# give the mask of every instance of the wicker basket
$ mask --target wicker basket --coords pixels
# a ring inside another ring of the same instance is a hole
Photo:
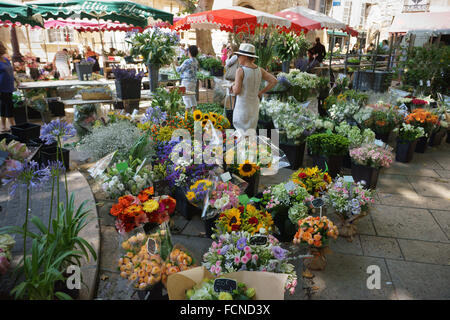
[[[82,99],[85,100],[111,100],[112,98],[112,97],[111,93],[103,92],[95,92],[83,91],[85,92],[81,92]]]
[[[63,100],[72,99],[78,93],[78,89],[76,88],[58,88],[57,91],[59,97]]]

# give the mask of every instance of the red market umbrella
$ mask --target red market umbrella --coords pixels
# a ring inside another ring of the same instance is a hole
[[[185,17],[174,23],[173,29],[177,31],[193,29],[218,29],[224,31],[237,33],[241,31],[253,30],[257,26],[267,26],[272,25],[281,29],[290,30],[292,25],[292,22],[282,17],[276,16],[268,13],[250,9],[243,7],[234,6],[228,8],[208,11],[192,14]]]
[[[359,32],[349,26],[347,26],[343,31],[347,33],[351,36],[353,37],[357,37],[359,33],[357,33]]]
[[[293,29],[303,29],[305,33],[311,30],[328,28],[326,29],[339,29],[343,30],[347,27],[345,24],[322,13],[301,6],[297,6],[283,10],[274,14],[274,15],[285,18],[291,21],[293,25]]]

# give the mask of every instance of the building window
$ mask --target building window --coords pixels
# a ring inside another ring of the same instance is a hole
[[[74,34],[74,30],[70,29],[49,29],[48,31],[47,29],[49,41],[51,43],[62,43],[73,42],[75,41]]]
[[[343,16],[342,21],[347,24],[351,23],[350,22],[351,12],[351,8],[352,2],[350,1],[345,1],[343,13]]]

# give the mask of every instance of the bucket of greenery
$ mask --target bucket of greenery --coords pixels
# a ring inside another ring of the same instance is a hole
[[[396,153],[396,161],[406,163],[411,162],[413,158],[415,148],[417,144],[417,140],[425,135],[425,131],[422,127],[414,126],[410,124],[403,123],[401,127],[394,129],[394,132],[398,133]]]
[[[130,54],[135,57],[142,55],[144,61],[147,65],[149,72],[150,88],[151,92],[155,92],[158,87],[159,74],[159,70],[162,66],[170,64],[176,55],[175,48],[179,42],[179,36],[174,32],[168,31],[163,31],[159,28],[155,27],[147,30],[143,33],[136,33],[132,38],[126,41],[131,45]]]
[[[328,133],[322,133],[318,134],[313,134],[306,139],[308,148],[311,153],[313,160],[313,166],[318,166],[322,170],[328,170],[330,175],[334,178],[340,172],[343,163],[343,159],[349,148],[349,140],[345,137],[336,134]]]

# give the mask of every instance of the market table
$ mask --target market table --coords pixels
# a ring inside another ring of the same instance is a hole
[[[115,84],[114,80],[106,80],[102,79],[100,80],[81,81],[79,80],[62,80],[46,81],[42,81],[22,82],[18,87],[18,89],[26,90],[28,89],[49,88],[53,87],[84,86],[95,86]]]

